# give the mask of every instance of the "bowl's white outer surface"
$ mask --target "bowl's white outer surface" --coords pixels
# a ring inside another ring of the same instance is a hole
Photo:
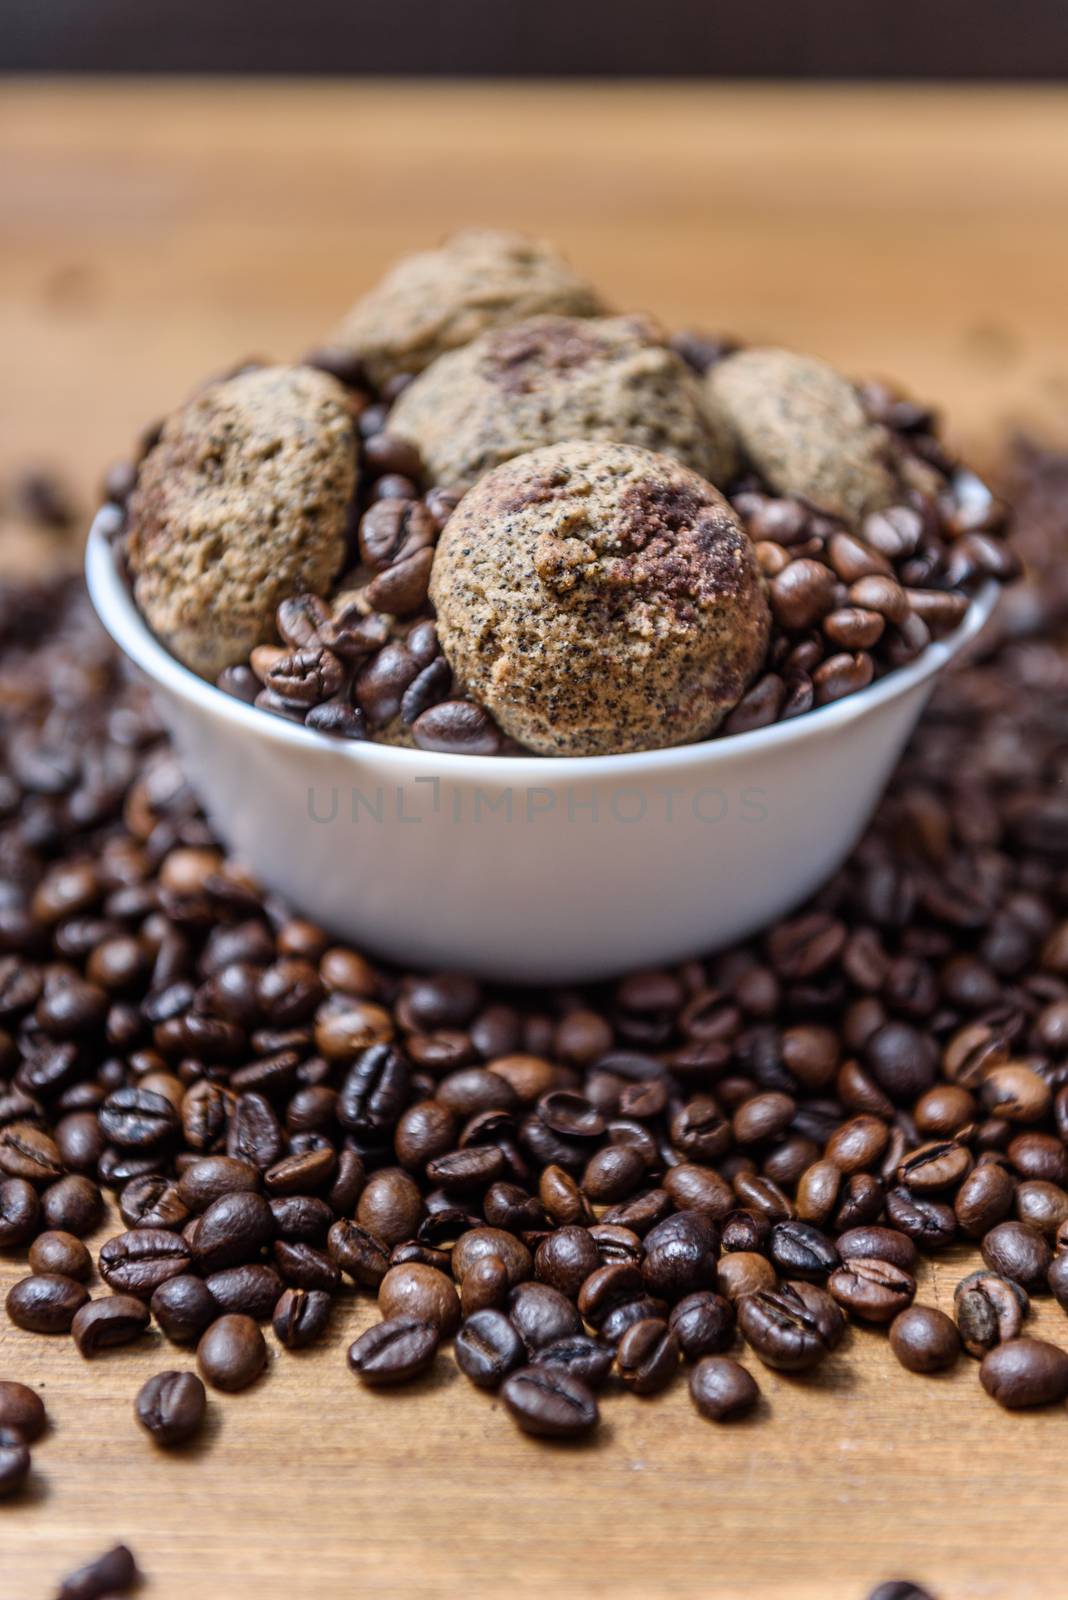
[[[114,640],[149,679],[162,717],[214,829],[235,855],[293,907],[357,946],[407,965],[470,971],[486,977],[534,983],[587,981],[712,950],[749,935],[804,901],[844,860],[865,826],[940,670],[989,616],[997,593],[991,584],[977,597],[958,632],[862,693],[788,723],[719,741],[645,753],[574,760],[448,756],[329,739],[231,699],[184,668],[151,635],[132,602],[98,518],[87,545],[87,577],[93,603]]]

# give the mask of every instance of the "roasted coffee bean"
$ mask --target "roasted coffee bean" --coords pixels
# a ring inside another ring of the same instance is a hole
[[[718,1288],[728,1300],[737,1304],[744,1296],[764,1290],[774,1289],[778,1280],[775,1269],[767,1258],[755,1252],[744,1251],[727,1254],[720,1259],[717,1275]]]
[[[323,1290],[294,1287],[285,1290],[277,1302],[272,1315],[273,1330],[280,1343],[290,1350],[305,1348],[317,1341],[326,1330],[333,1302],[331,1294]]]
[[[30,1248],[27,1261],[35,1274],[58,1274],[85,1283],[91,1278],[93,1267],[92,1258],[86,1246],[72,1235],[57,1231],[47,1231],[36,1238]]]
[[[257,1323],[247,1316],[238,1314],[226,1314],[210,1325],[200,1339],[197,1349],[197,1361],[201,1374],[212,1386],[225,1392],[236,1392],[247,1387],[259,1377],[267,1364],[267,1348]]]
[[[83,1357],[92,1358],[104,1350],[131,1342],[145,1332],[149,1324],[149,1310],[143,1302],[131,1296],[119,1294],[90,1301],[79,1309],[72,1320],[71,1331],[76,1346]]]
[[[177,1133],[179,1125],[178,1112],[166,1097],[141,1086],[118,1089],[106,1099],[98,1114],[101,1128],[112,1143],[123,1149],[145,1150],[154,1148]]]
[[[947,1315],[933,1306],[913,1305],[899,1312],[891,1323],[889,1337],[891,1349],[902,1366],[913,1373],[928,1373],[943,1371],[955,1363],[960,1352],[961,1342],[957,1327]]]
[[[735,1339],[736,1319],[734,1307],[721,1295],[708,1290],[704,1290],[686,1296],[673,1307],[668,1324],[678,1340],[682,1353],[687,1360],[694,1361],[705,1355],[718,1354],[730,1348]]]
[[[508,1303],[509,1316],[530,1352],[536,1352],[545,1345],[582,1332],[582,1322],[574,1304],[565,1296],[547,1284],[535,1282],[523,1282],[511,1290]]]
[[[289,1285],[309,1290],[319,1290],[332,1295],[341,1288],[341,1271],[327,1252],[305,1242],[276,1241],[273,1247],[274,1264],[281,1278]]]
[[[113,1600],[118,1595],[127,1593],[138,1584],[140,1576],[133,1556],[125,1545],[117,1545],[96,1559],[67,1576],[58,1587],[57,1600]]]
[[[150,1310],[166,1337],[175,1344],[193,1344],[213,1321],[221,1314],[221,1308],[203,1280],[191,1274],[183,1274],[166,1280],[153,1292],[150,1302]]]
[[[45,1273],[23,1278],[11,1287],[6,1298],[6,1309],[10,1321],[22,1329],[41,1334],[64,1334],[70,1332],[75,1315],[89,1300],[88,1290],[79,1282],[59,1274]]]
[[[818,1280],[824,1278],[838,1266],[839,1260],[838,1252],[831,1240],[812,1224],[796,1221],[783,1221],[772,1225],[769,1242],[769,1254],[777,1270],[785,1277]]]
[[[1007,1410],[1058,1403],[1068,1395],[1068,1354],[1053,1344],[1033,1338],[1015,1338],[998,1345],[983,1357],[979,1371],[980,1380],[987,1393]]]
[[[417,1262],[390,1267],[379,1286],[377,1302],[385,1320],[426,1322],[437,1328],[443,1338],[450,1338],[459,1326],[461,1315],[460,1301],[453,1283],[443,1272]]]
[[[616,1361],[623,1384],[634,1393],[645,1395],[658,1392],[670,1382],[678,1367],[680,1351],[678,1339],[665,1320],[649,1318],[635,1323],[625,1331],[617,1346]]]
[[[696,1408],[702,1415],[716,1422],[725,1422],[747,1414],[755,1408],[759,1400],[759,1387],[749,1372],[735,1360],[724,1356],[706,1355],[696,1362],[690,1374],[689,1385],[691,1397]]]
[[[159,1173],[135,1179],[125,1185],[120,1196],[120,1212],[128,1228],[147,1227],[180,1230],[189,1219],[190,1213],[175,1184]]]
[[[80,1238],[92,1233],[98,1225],[103,1215],[103,1200],[98,1186],[87,1177],[71,1174],[50,1185],[41,1194],[42,1218],[50,1229],[70,1233]]]
[[[527,1360],[526,1345],[512,1322],[499,1310],[485,1308],[465,1318],[456,1336],[454,1349],[457,1363],[463,1373],[478,1387],[495,1388],[504,1378]]]
[[[40,1225],[41,1209],[37,1193],[27,1180],[19,1178],[8,1178],[0,1181],[0,1250],[11,1250],[21,1247],[34,1237]]]
[[[234,1193],[259,1191],[261,1181],[260,1173],[252,1164],[226,1156],[206,1156],[193,1162],[185,1168],[178,1182],[178,1193],[193,1214],[201,1214],[220,1197]]]
[[[1068,1218],[1068,1194],[1060,1186],[1039,1180],[1026,1180],[1016,1185],[1015,1198],[1015,1209],[1019,1220],[1040,1230],[1049,1241],[1055,1239],[1059,1228]]]
[[[980,1358],[997,1344],[1016,1338],[1029,1309],[1028,1295],[1017,1283],[992,1272],[980,1271],[968,1276],[957,1285],[954,1295],[954,1315],[964,1349],[972,1356]]]
[[[579,1333],[553,1341],[539,1348],[534,1357],[535,1364],[560,1367],[592,1389],[598,1389],[608,1376],[615,1360],[615,1352],[610,1344],[583,1333]]]
[[[561,1439],[576,1438],[588,1433],[597,1425],[599,1414],[596,1398],[588,1385],[560,1366],[539,1364],[521,1368],[505,1379],[501,1389],[501,1396],[509,1413],[523,1431],[538,1436]]]
[[[44,1405],[36,1391],[21,1383],[3,1379],[0,1383],[0,1430],[13,1430],[19,1433],[28,1445],[34,1443],[44,1431],[47,1423],[47,1416]]]
[[[379,1322],[370,1328],[349,1348],[348,1359],[351,1369],[371,1387],[388,1386],[408,1381],[424,1372],[432,1363],[436,1354],[440,1335],[434,1325],[407,1318]]]
[[[702,1238],[692,1235],[688,1237],[662,1238],[649,1247],[641,1260],[641,1272],[644,1285],[650,1294],[674,1301],[681,1296],[714,1284],[716,1273],[716,1253]]]
[[[279,1274],[261,1261],[226,1268],[210,1274],[204,1281],[221,1312],[238,1314],[258,1322],[269,1320],[284,1286]]]
[[[851,1258],[831,1274],[827,1281],[828,1290],[839,1304],[862,1321],[880,1324],[888,1322],[911,1303],[916,1291],[916,1280],[910,1273],[878,1258]]]
[[[221,1196],[210,1204],[200,1218],[196,1233],[194,1258],[199,1271],[207,1275],[227,1267],[243,1264],[255,1259],[265,1245],[273,1239],[275,1230],[274,1217],[267,1199],[260,1193],[239,1191]]]
[[[21,1179],[36,1185],[51,1183],[62,1176],[64,1169],[58,1146],[45,1131],[32,1124],[17,1121],[0,1128],[0,1173],[11,1179]]]
[[[951,1208],[939,1202],[913,1195],[909,1190],[900,1187],[890,1190],[886,1197],[886,1211],[888,1219],[895,1229],[906,1235],[924,1250],[938,1250],[953,1242],[956,1232],[956,1217]]]
[[[328,1252],[343,1272],[360,1286],[377,1288],[389,1269],[389,1252],[384,1242],[368,1229],[343,1219],[332,1224],[327,1239]]]
[[[489,1254],[497,1258],[505,1265],[511,1287],[529,1279],[533,1272],[533,1261],[530,1252],[521,1240],[498,1227],[466,1229],[456,1241],[452,1254],[453,1273],[461,1282],[474,1263]]]
[[[745,1337],[764,1364],[785,1371],[806,1371],[826,1356],[832,1347],[825,1320],[814,1313],[798,1291],[788,1284],[777,1288],[744,1295],[737,1304],[738,1323]]]
[[[1045,1289],[1046,1278],[1052,1259],[1052,1252],[1046,1240],[1038,1230],[1024,1223],[1008,1221],[997,1225],[986,1233],[981,1242],[983,1260],[991,1271],[1013,1280],[1030,1292]]]
[[[916,1248],[911,1238],[906,1234],[895,1229],[873,1225],[851,1229],[840,1235],[836,1242],[839,1255],[843,1263],[858,1258],[873,1258],[880,1259],[907,1272],[913,1272],[916,1260]]]
[[[130,1294],[147,1301],[158,1287],[166,1280],[190,1271],[191,1255],[184,1239],[179,1235],[161,1230],[145,1228],[127,1232],[106,1241],[99,1253],[98,1264],[101,1275],[115,1293]]]
[[[961,1231],[970,1239],[980,1239],[1009,1215],[1013,1205],[1015,1186],[1012,1176],[1001,1166],[988,1164],[976,1166],[962,1182],[954,1200],[954,1209]]]
[[[576,1299],[583,1284],[601,1264],[601,1258],[596,1244],[588,1229],[575,1226],[566,1226],[558,1229],[546,1236],[539,1245],[535,1257],[534,1268],[536,1277],[572,1299]]]
[[[140,1390],[135,1402],[135,1417],[157,1445],[168,1448],[186,1443],[201,1430],[206,1410],[206,1391],[200,1379],[193,1373],[167,1370],[147,1380]]]
[[[365,1184],[357,1205],[356,1220],[361,1227],[371,1232],[385,1244],[392,1245],[414,1236],[423,1214],[423,1199],[419,1187],[409,1175],[397,1167],[372,1173]]]
[[[25,1438],[20,1430],[0,1423],[0,1500],[12,1497],[23,1488],[31,1468],[31,1455]]]

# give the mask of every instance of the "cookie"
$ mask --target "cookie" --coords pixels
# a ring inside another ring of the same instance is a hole
[[[551,446],[512,459],[479,480],[447,523],[436,552],[431,584],[440,642],[460,684],[491,713],[504,732],[541,755],[596,755],[679,744],[708,736],[740,699],[765,659],[770,613],[752,545],[725,499],[696,473],[668,457],[630,445],[582,440]]]

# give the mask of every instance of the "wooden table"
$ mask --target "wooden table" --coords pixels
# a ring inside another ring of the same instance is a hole
[[[145,420],[172,404],[206,371],[250,353],[292,354],[319,337],[392,256],[468,220],[520,225],[556,238],[619,304],[821,351],[853,371],[894,371],[952,410],[958,435],[984,456],[1012,420],[1068,429],[1068,98],[1062,93],[583,87],[60,85],[0,87],[0,482],[31,461],[61,464],[84,495]],[[38,1340],[0,1323],[0,1373],[40,1385],[53,1417],[28,1496],[0,1508],[0,1600],[46,1600],[61,1572],[120,1537],[136,1548],[158,1600],[319,1600],[352,1594],[425,1600],[569,1595],[576,1600],[861,1600],[878,1580],[910,1574],[945,1600],[1045,1596],[1058,1591],[1068,1552],[1060,1469],[1068,1428],[1064,1410],[1010,1418],[982,1395],[969,1360],[944,1379],[906,1378],[880,1336],[855,1334],[816,1377],[802,1382],[759,1372],[765,1403],[755,1421],[718,1430],[693,1414],[682,1382],[662,1400],[608,1397],[597,1444],[545,1449],[517,1435],[494,1401],[469,1389],[450,1363],[408,1394],[368,1395],[346,1372],[343,1349],[370,1309],[350,1301],[338,1314],[329,1347],[298,1358],[273,1350],[268,1377],[246,1395],[212,1403],[208,1440],[189,1454],[157,1454],[132,1423],[132,1395],[150,1372],[189,1361],[155,1337],[86,1368],[67,1341]],[[920,1295],[947,1307],[968,1258],[964,1253],[926,1271]],[[1062,1314],[1043,1304],[1036,1327],[1064,1341]],[[0,1289],[20,1273],[9,1258],[0,1262]]]

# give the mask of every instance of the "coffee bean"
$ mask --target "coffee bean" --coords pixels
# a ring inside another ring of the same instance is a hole
[[[267,1364],[267,1347],[256,1322],[246,1315],[226,1314],[210,1325],[199,1341],[197,1349],[197,1363],[204,1378],[215,1387],[225,1392],[236,1392],[247,1387],[259,1377]]]
[[[905,1271],[912,1272],[916,1261],[916,1248],[911,1238],[906,1234],[895,1229],[872,1225],[850,1229],[840,1235],[836,1242],[840,1258],[844,1263],[859,1257],[880,1259]]]
[[[377,1288],[389,1269],[389,1253],[384,1242],[368,1229],[342,1219],[330,1228],[327,1241],[328,1252],[342,1271],[361,1286]]]
[[[916,1291],[916,1281],[910,1273],[878,1258],[852,1258],[831,1274],[827,1282],[828,1290],[839,1304],[861,1320],[878,1324],[889,1322],[911,1303]]]
[[[101,1275],[113,1292],[132,1295],[148,1301],[154,1291],[166,1280],[188,1272],[191,1265],[191,1255],[185,1242],[180,1235],[157,1229],[141,1229],[127,1232],[106,1241],[99,1253],[98,1264]]]
[[[737,1306],[738,1323],[745,1337],[765,1365],[787,1371],[806,1371],[826,1356],[833,1347],[833,1323],[801,1295],[804,1285],[784,1285],[776,1289],[760,1291],[743,1296]]]
[[[432,1364],[438,1348],[439,1331],[431,1324],[408,1318],[381,1321],[367,1330],[349,1349],[348,1359],[351,1369],[370,1387],[388,1386],[409,1381],[426,1371]]]
[[[666,1321],[656,1318],[648,1318],[636,1322],[625,1331],[616,1349],[616,1361],[623,1384],[634,1393],[645,1395],[658,1392],[670,1382],[678,1367],[680,1348],[678,1340]]]
[[[47,1423],[47,1417],[44,1405],[36,1391],[21,1383],[9,1380],[0,1380],[0,1430],[4,1429],[17,1431],[28,1445],[34,1443],[44,1431]]]
[[[149,1310],[142,1301],[131,1296],[119,1294],[91,1301],[81,1307],[74,1316],[71,1326],[71,1332],[76,1346],[83,1357],[90,1359],[105,1350],[132,1342],[149,1327]]]
[[[1026,1292],[1018,1283],[991,1272],[979,1271],[968,1276],[957,1285],[954,1295],[954,1313],[964,1349],[978,1359],[997,1344],[1015,1339],[1029,1310],[1029,1300]]]
[[[62,1178],[45,1189],[41,1196],[41,1208],[43,1219],[50,1229],[69,1233],[80,1238],[92,1233],[98,1225],[103,1215],[103,1200],[98,1186],[87,1177],[72,1174]]]
[[[59,1274],[47,1273],[23,1278],[11,1287],[6,1298],[6,1309],[10,1321],[24,1330],[42,1334],[69,1334],[76,1313],[90,1300],[88,1290],[79,1282]]]
[[[560,1367],[592,1389],[598,1389],[608,1376],[614,1363],[615,1353],[611,1344],[582,1333],[555,1340],[540,1347],[534,1354],[534,1364]]]
[[[203,1280],[190,1274],[183,1274],[166,1280],[155,1289],[150,1299],[150,1310],[167,1338],[177,1344],[195,1344],[203,1332],[221,1313],[221,1309]]]
[[[497,1310],[487,1309],[475,1313],[465,1319],[456,1336],[455,1345],[456,1360],[462,1372],[478,1387],[494,1388],[509,1374],[527,1360],[526,1347],[518,1331],[505,1315]]]
[[[198,1270],[207,1275],[224,1268],[251,1262],[274,1236],[274,1218],[267,1200],[261,1193],[239,1191],[221,1196],[209,1205],[202,1215],[197,1229],[194,1256]]]
[[[24,1436],[20,1430],[0,1423],[0,1500],[15,1496],[23,1487],[31,1469],[31,1455]]]
[[[1031,1338],[1015,1338],[998,1345],[983,1357],[979,1371],[980,1380],[987,1393],[1007,1410],[1057,1403],[1068,1395],[1068,1355],[1058,1347],[1045,1341]]]
[[[774,1289],[778,1280],[775,1269],[767,1258],[755,1252],[743,1251],[724,1255],[719,1262],[717,1280],[719,1290],[730,1302],[739,1303],[743,1297],[762,1291]]]
[[[47,1133],[32,1124],[15,1121],[0,1129],[0,1174],[37,1185],[53,1182],[64,1174],[62,1160],[56,1143]]]
[[[302,1349],[317,1341],[325,1331],[332,1307],[332,1296],[323,1289],[287,1288],[280,1297],[273,1311],[272,1325],[278,1341],[288,1349]]]
[[[980,1239],[1008,1216],[1012,1208],[1015,1191],[1015,1183],[1010,1173],[1000,1166],[990,1164],[976,1166],[962,1182],[954,1200],[954,1210],[961,1229],[970,1239]]]
[[[954,1364],[960,1352],[960,1336],[954,1322],[937,1308],[920,1305],[913,1305],[899,1312],[890,1325],[889,1341],[894,1354],[902,1366],[913,1373],[941,1372]]]
[[[523,1431],[538,1436],[560,1439],[576,1438],[588,1433],[596,1426],[599,1416],[596,1398],[588,1386],[563,1368],[555,1365],[532,1365],[512,1373],[502,1384],[501,1395],[507,1410]]]
[[[0,1249],[7,1250],[19,1248],[34,1237],[40,1225],[41,1207],[36,1191],[27,1180],[19,1178],[8,1178],[0,1181]]]
[[[91,1277],[93,1268],[91,1255],[82,1241],[69,1234],[57,1231],[45,1231],[35,1239],[29,1250],[28,1259],[32,1271],[36,1274],[58,1274],[84,1283]]]
[[[984,1235],[981,1244],[982,1258],[991,1271],[1013,1280],[1029,1291],[1040,1290],[1046,1287],[1046,1279],[1052,1259],[1051,1249],[1042,1234],[1025,1223],[1008,1221],[998,1224]]]
[[[135,1414],[138,1421],[159,1446],[169,1448],[186,1443],[201,1430],[206,1410],[206,1393],[203,1383],[194,1373],[167,1370],[147,1380],[140,1390],[135,1402]]]
[[[582,1323],[576,1308],[568,1298],[547,1284],[535,1282],[523,1282],[512,1289],[508,1301],[509,1316],[530,1352],[534,1353],[546,1345],[582,1332]]]
[[[217,1306],[224,1312],[235,1313],[258,1322],[269,1320],[284,1286],[279,1274],[261,1261],[223,1269],[210,1274],[204,1281]]]
[[[705,1355],[718,1354],[730,1348],[735,1336],[736,1318],[734,1307],[723,1296],[706,1289],[686,1296],[673,1307],[668,1324],[678,1340],[682,1353],[687,1360],[694,1361]]]
[[[838,1266],[839,1258],[838,1252],[831,1240],[819,1229],[811,1224],[798,1221],[782,1221],[772,1226],[769,1242],[769,1252],[776,1269],[786,1277],[817,1280],[825,1277]]]
[[[462,1282],[468,1270],[484,1256],[492,1255],[504,1264],[511,1288],[531,1277],[533,1270],[533,1261],[530,1252],[521,1240],[498,1227],[468,1229],[456,1241],[452,1254],[453,1274]]]
[[[691,1397],[696,1408],[702,1415],[716,1422],[725,1422],[747,1414],[755,1408],[759,1400],[759,1386],[748,1371],[736,1361],[726,1356],[706,1355],[697,1361],[690,1373],[689,1385]]]
[[[112,1597],[129,1592],[139,1581],[139,1575],[133,1555],[125,1545],[117,1545],[96,1559],[67,1576],[60,1585],[57,1600],[108,1600]]]
[[[391,1268],[382,1279],[378,1292],[379,1306],[385,1320],[406,1320],[428,1323],[436,1328],[444,1339],[451,1337],[459,1326],[461,1314],[460,1300],[450,1279],[441,1271],[415,1262]]]

